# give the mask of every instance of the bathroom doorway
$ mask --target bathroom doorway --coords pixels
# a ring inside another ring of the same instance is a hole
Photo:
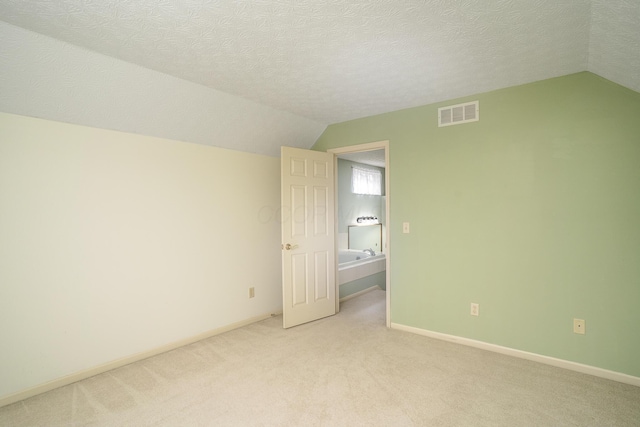
[[[355,295],[377,285],[386,290],[386,326],[390,327],[391,320],[390,311],[390,268],[389,203],[389,141],[376,142],[328,150],[335,154],[336,185],[336,235],[335,239],[336,253],[343,253],[343,261],[336,266],[336,309],[339,310],[340,297],[345,298],[345,294]],[[378,172],[382,177],[380,194],[354,194],[351,186],[354,169],[356,174],[365,171]]]

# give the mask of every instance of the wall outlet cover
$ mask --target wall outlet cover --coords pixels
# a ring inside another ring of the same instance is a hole
[[[479,304],[475,303],[471,303],[470,310],[470,314],[474,316],[479,316]]]

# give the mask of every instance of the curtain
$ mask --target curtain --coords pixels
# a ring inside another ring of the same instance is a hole
[[[382,195],[382,175],[380,170],[370,169],[354,166],[352,168],[352,193],[356,194],[373,195]]]

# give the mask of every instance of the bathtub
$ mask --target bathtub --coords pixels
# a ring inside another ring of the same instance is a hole
[[[382,253],[378,253],[374,256],[360,250],[339,250],[338,255],[338,278],[340,293],[340,299],[374,286],[378,286],[385,290],[386,286],[386,256]]]

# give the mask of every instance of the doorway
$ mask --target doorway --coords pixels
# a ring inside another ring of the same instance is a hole
[[[336,173],[335,193],[336,197],[335,209],[336,225],[335,248],[337,253],[340,248],[345,246],[345,239],[349,238],[339,224],[343,223],[343,228],[346,222],[353,222],[361,218],[366,221],[382,223],[380,251],[385,254],[384,264],[386,268],[384,274],[386,286],[386,326],[390,327],[391,322],[390,303],[391,288],[390,275],[390,225],[389,210],[390,202],[389,181],[390,177],[389,168],[389,141],[384,141],[357,145],[327,150],[334,155],[334,169]],[[345,219],[346,212],[340,212],[338,181],[338,163],[339,159],[350,161],[384,170],[384,184],[383,197],[384,205],[378,219],[378,215],[368,215],[358,212],[354,216],[353,212],[349,212],[349,217]],[[336,311],[339,310],[340,287],[339,280],[336,280]],[[336,266],[336,278],[339,274],[337,264]],[[376,217],[375,220],[367,217]]]

